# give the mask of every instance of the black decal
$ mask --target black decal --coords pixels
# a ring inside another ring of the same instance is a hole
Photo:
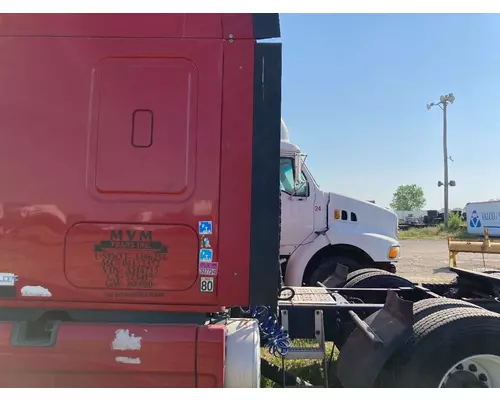
[[[122,232],[121,230],[117,231],[112,230],[111,232],[110,239],[111,241],[116,240],[122,241]]]
[[[111,232],[110,240],[106,240],[94,245],[94,254],[95,260],[100,262],[102,270],[105,275],[105,286],[108,288],[149,289],[153,287],[155,279],[160,267],[161,263],[167,260],[168,246],[158,241],[153,241],[153,236],[151,231],[140,231],[139,240],[133,240],[136,236],[136,231],[126,230],[125,236],[121,230]],[[129,240],[122,240],[124,236]],[[129,250],[134,250],[134,253],[130,253]]]
[[[141,231],[140,234],[140,239],[141,241],[144,240],[152,241],[152,232],[150,231],[144,232],[146,231]]]

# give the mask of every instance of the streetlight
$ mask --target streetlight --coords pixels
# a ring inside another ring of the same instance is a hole
[[[453,104],[455,97],[452,93],[448,93],[450,94],[440,96],[440,101],[437,103],[431,103],[426,105],[428,110],[435,106],[439,106],[443,111],[443,145],[444,167],[444,183],[440,181],[438,183],[438,187],[444,186],[444,224],[445,228],[448,228],[448,186],[455,186],[455,181],[448,181],[448,166],[447,143],[447,116],[446,112],[448,103]]]

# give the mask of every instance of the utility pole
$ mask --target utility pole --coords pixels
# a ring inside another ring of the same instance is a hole
[[[431,103],[426,105],[428,110],[435,106],[439,106],[443,112],[443,147],[444,169],[444,183],[438,180],[438,187],[444,186],[444,226],[446,230],[448,228],[449,206],[449,199],[448,192],[449,186],[455,186],[455,181],[448,181],[448,162],[447,139],[447,105],[452,104],[455,100],[455,96],[451,93],[449,94],[440,96],[440,101],[437,103]]]
[[[446,100],[443,104],[443,144],[444,166],[444,225],[447,230],[448,226],[448,218],[449,214],[448,205],[448,189],[449,185],[448,178],[448,165],[447,142],[447,104]]]

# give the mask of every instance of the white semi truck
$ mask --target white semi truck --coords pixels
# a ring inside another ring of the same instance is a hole
[[[280,254],[285,285],[298,286],[304,285],[315,286],[318,281],[323,282],[334,273],[338,263],[349,268],[349,272],[368,267],[383,269],[395,273],[395,266],[400,254],[400,246],[398,240],[398,219],[395,213],[369,202],[321,190],[305,164],[304,155],[296,144],[290,143],[289,132],[283,120],[281,131],[280,179],[281,193],[281,231]],[[300,176],[301,183],[297,184],[294,176]]]

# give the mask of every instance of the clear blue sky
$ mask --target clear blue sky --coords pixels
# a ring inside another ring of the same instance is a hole
[[[427,203],[426,208],[439,209],[443,207],[443,188],[437,188],[437,180],[443,180],[442,111],[436,107],[427,112],[426,103],[439,100],[439,95],[453,92],[457,100],[448,109],[448,151],[454,162],[449,163],[450,179],[457,181],[457,186],[450,189],[450,207],[463,207],[468,201],[482,201],[500,197],[500,15],[400,15],[281,14],[283,53],[283,92],[282,113],[293,141],[308,155],[307,163],[323,189],[366,200],[372,199],[382,206],[388,206],[398,185],[415,183],[423,187]]]

